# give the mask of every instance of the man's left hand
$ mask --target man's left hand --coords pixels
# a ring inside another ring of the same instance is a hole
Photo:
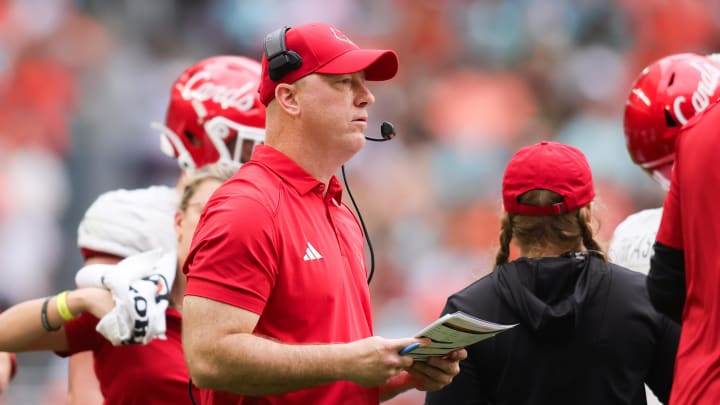
[[[467,357],[467,352],[464,348],[452,352],[443,357],[429,357],[426,362],[415,361],[411,367],[407,369],[413,381],[415,388],[422,391],[436,391],[441,389],[452,382],[452,380],[460,371],[459,363]]]

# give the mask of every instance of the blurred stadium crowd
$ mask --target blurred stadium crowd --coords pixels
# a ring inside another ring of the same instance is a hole
[[[707,53],[720,49],[720,3],[709,0],[313,0],[298,1],[172,0],[0,0],[0,186],[0,307],[71,286],[82,259],[75,246],[77,225],[84,211],[98,194],[108,190],[170,183],[177,172],[176,163],[159,152],[159,135],[150,128],[150,122],[163,120],[171,82],[187,65],[214,54],[241,54],[260,59],[263,35],[280,26],[321,20],[336,25],[362,46],[396,49],[400,57],[400,73],[393,81],[372,86],[378,103],[371,109],[370,133],[384,120],[393,121],[399,135],[393,142],[369,145],[347,165],[348,182],[359,204],[375,248],[376,274],[371,286],[376,333],[388,337],[409,336],[438,315],[447,296],[490,270],[498,240],[501,172],[514,150],[542,139],[553,139],[577,146],[588,156],[598,188],[601,239],[607,241],[616,225],[632,211],[662,205],[661,191],[627,157],[622,130],[623,102],[631,81],[643,66],[666,54],[689,51]],[[0,404],[62,404],[66,362],[47,354],[21,355],[18,379]],[[419,403],[421,397],[409,392],[388,403],[398,405]]]

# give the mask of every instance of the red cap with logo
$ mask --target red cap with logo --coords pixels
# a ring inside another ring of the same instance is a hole
[[[590,203],[595,195],[590,167],[583,153],[578,148],[555,142],[543,141],[537,144],[520,149],[509,162],[504,175],[502,189],[504,207],[507,213],[532,216],[549,215],[561,215],[578,209]],[[518,201],[519,197],[525,193],[537,189],[543,189],[553,191],[564,198],[561,202],[546,206],[539,206],[523,204]]]
[[[266,105],[274,98],[275,87],[280,83],[292,83],[303,77],[313,73],[332,74],[346,74],[364,71],[366,80],[373,81],[382,81],[391,79],[397,72],[399,63],[397,55],[393,50],[361,49],[338,29],[328,24],[320,23],[313,23],[280,30],[269,34],[268,38],[273,40],[272,35],[284,35],[278,41],[284,41],[284,50],[280,47],[269,56],[267,47],[268,39],[266,39],[266,51],[263,55],[261,81],[259,87],[260,101]],[[300,58],[299,65],[293,68],[274,81],[271,77],[272,66],[268,62],[268,55],[273,61],[277,56],[284,57],[282,50],[294,54]]]

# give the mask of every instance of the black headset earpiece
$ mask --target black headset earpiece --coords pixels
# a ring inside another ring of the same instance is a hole
[[[302,58],[297,52],[286,49],[286,32],[292,27],[284,26],[266,35],[264,42],[264,48],[268,64],[268,70],[270,78],[274,81],[278,81],[288,73],[299,68],[302,63]]]

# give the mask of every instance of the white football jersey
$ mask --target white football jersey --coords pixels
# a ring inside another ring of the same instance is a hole
[[[179,204],[179,197],[175,189],[164,186],[153,186],[143,189],[128,190],[122,189],[107,192],[98,197],[86,212],[78,228],[78,247],[122,257],[129,256],[159,248],[166,250],[174,250],[177,244],[174,226],[174,213]]]
[[[610,245],[608,254],[611,262],[646,275],[648,274],[653,247],[662,216],[662,208],[657,208],[640,211],[631,215],[618,225],[614,232]]]

